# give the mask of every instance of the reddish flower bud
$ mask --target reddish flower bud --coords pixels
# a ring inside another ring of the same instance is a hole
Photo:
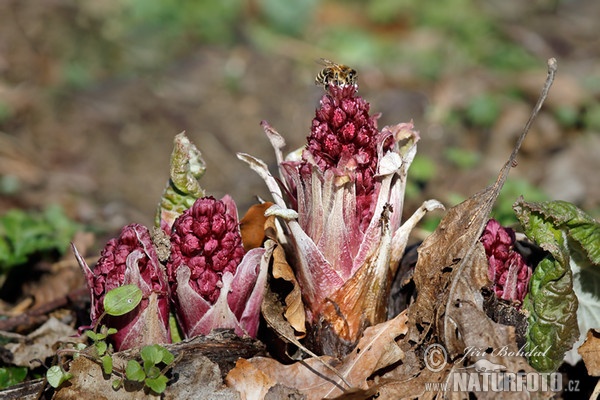
[[[221,200],[210,197],[200,198],[186,211],[176,219],[173,225],[171,237],[171,257],[167,265],[172,297],[179,322],[186,337],[191,337],[201,334],[205,335],[215,328],[233,328],[238,335],[256,336],[266,276],[266,270],[261,274],[261,261],[264,249],[253,249],[246,254],[242,244],[235,202],[228,195]]]
[[[110,240],[102,251],[101,256],[92,272],[75,248],[76,256],[84,272],[91,296],[91,314],[92,324],[95,324],[104,312],[103,300],[108,291],[127,284],[135,284],[142,290],[143,298],[139,305],[131,312],[118,317],[106,315],[100,323],[117,329],[117,333],[108,338],[113,341],[116,351],[156,343],[169,343],[171,339],[168,322],[169,314],[169,289],[165,272],[159,261],[148,230],[144,225],[132,224],[124,227],[119,237]]]
[[[494,290],[498,298],[515,302],[521,303],[528,291],[528,285],[532,272],[531,267],[527,265],[522,256],[514,250],[514,244],[516,240],[514,231],[509,228],[505,228],[500,225],[498,221],[490,218],[482,235],[481,240],[484,246],[489,265],[488,270],[488,277],[492,281]]]

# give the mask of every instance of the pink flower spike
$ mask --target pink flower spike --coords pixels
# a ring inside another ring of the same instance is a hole
[[[74,253],[85,275],[91,298],[91,317],[93,325],[97,323],[100,316],[104,313],[103,300],[108,291],[127,284],[135,284],[141,289],[143,296],[141,303],[133,311],[122,316],[105,316],[101,323],[117,329],[117,333],[108,338],[114,343],[116,351],[156,343],[170,343],[171,339],[168,322],[169,314],[169,290],[165,270],[159,262],[147,228],[138,224],[132,224],[124,227],[119,237],[109,241],[103,250],[96,266],[92,272],[74,246]]]
[[[264,248],[255,248],[245,254],[241,239],[235,203],[231,197],[227,196],[218,201],[212,197],[200,198],[186,211],[174,221],[171,237],[171,257],[167,265],[172,298],[176,314],[185,336],[189,338],[200,334],[205,335],[218,328],[232,329],[240,336],[246,335],[254,337],[257,332],[268,266],[263,259]]]
[[[520,305],[527,293],[529,281],[532,273],[532,268],[527,265],[521,254],[515,251],[514,246],[516,239],[514,231],[509,228],[505,228],[500,225],[498,221],[490,218],[481,236],[481,240],[488,258],[488,276],[493,285],[492,287],[497,297],[505,300],[514,302]]]

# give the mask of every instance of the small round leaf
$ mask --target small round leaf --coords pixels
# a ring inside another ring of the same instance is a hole
[[[110,355],[104,355],[101,359],[102,363],[102,367],[105,374],[109,375],[112,374],[113,367],[113,363],[112,358]]]
[[[65,371],[59,366],[55,365],[48,369],[46,373],[46,378],[48,382],[52,387],[57,388],[63,383],[68,380],[72,377],[71,373]]]
[[[166,385],[168,381],[167,377],[163,375],[161,375],[156,378],[149,378],[145,380],[145,385],[147,386],[155,392],[159,394],[164,392],[166,388]]]
[[[149,362],[153,365],[159,364],[162,360],[162,353],[159,345],[148,345],[141,348],[140,354],[143,360]]]
[[[109,291],[104,298],[104,308],[107,314],[113,316],[120,316],[129,313],[138,306],[142,298],[142,291],[135,285],[131,284],[118,287]]]
[[[129,360],[126,367],[126,375],[127,379],[132,381],[143,382],[146,377],[146,375],[141,365],[137,361],[133,360]]]

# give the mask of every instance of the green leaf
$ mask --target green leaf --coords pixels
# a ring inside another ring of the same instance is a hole
[[[527,335],[526,350],[529,355],[529,363],[540,372],[555,372],[563,361],[565,353],[572,348],[579,335],[577,320],[578,299],[573,289],[573,274],[570,267],[571,253],[568,243],[567,236],[553,220],[557,215],[551,216],[545,213],[545,208],[553,202],[527,203],[520,199],[513,207],[528,237],[549,253],[540,263],[534,271],[529,284],[529,290],[522,307],[529,312]],[[552,212],[559,212],[556,208]]]
[[[569,265],[573,275],[573,291],[578,298],[577,319],[580,334],[579,339],[571,351],[567,352],[566,360],[574,365],[580,358],[577,349],[584,339],[588,330],[600,327],[600,224],[583,211],[572,204],[564,201],[550,201],[530,204],[534,212],[542,216],[556,229],[557,233],[566,237],[566,244],[569,257]]]
[[[25,367],[0,367],[0,390],[17,384],[23,382],[23,381],[27,375],[28,369]]]
[[[166,388],[166,385],[168,381],[167,377],[163,375],[161,375],[155,378],[149,378],[145,380],[145,384],[151,389],[155,392],[159,394],[164,392]]]
[[[98,355],[98,356],[102,356],[106,353],[107,347],[107,343],[103,341],[99,341],[94,344],[96,348]]]
[[[113,368],[113,361],[111,356],[109,355],[105,355],[101,357],[102,366],[104,373],[108,375],[112,374]]]
[[[164,347],[158,345],[162,355],[162,362],[166,364],[167,365],[171,364],[174,361],[175,357],[171,352]]]
[[[63,383],[68,380],[72,378],[73,375],[70,373],[65,371],[59,366],[52,366],[47,370],[46,374],[46,378],[48,382],[52,387],[57,388]]]
[[[114,390],[118,390],[122,386],[123,380],[121,379],[116,379],[112,381],[112,387]]]
[[[126,375],[127,379],[132,381],[143,382],[146,377],[146,375],[141,365],[137,361],[133,360],[129,360],[126,367]]]
[[[15,209],[9,211],[0,218],[0,272],[5,272],[18,265],[25,264],[33,255],[42,255],[55,256],[54,252],[64,253],[74,233],[79,229],[79,225],[69,219],[58,206],[50,206],[43,213],[26,211]]]
[[[113,316],[120,316],[129,313],[138,306],[143,296],[142,291],[134,283],[129,285],[124,285],[111,290],[107,293],[104,299],[104,307],[107,314]]]
[[[153,365],[154,366],[151,366],[145,370],[147,378],[151,378],[151,379],[159,377],[161,374],[161,370],[157,367]]]
[[[119,331],[115,328],[109,328],[107,331],[107,335],[113,335],[117,333]]]
[[[95,332],[91,330],[87,330],[83,333],[85,333],[85,335],[93,341],[97,341],[98,339],[98,334]]]
[[[152,365],[156,365],[162,361],[162,353],[159,345],[147,345],[142,348],[140,352],[141,357],[145,362],[149,362]]]

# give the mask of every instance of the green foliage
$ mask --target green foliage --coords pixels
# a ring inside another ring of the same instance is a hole
[[[68,218],[59,206],[50,206],[43,213],[35,212],[27,212],[15,209],[11,210],[0,218],[0,273],[5,273],[15,266],[26,264],[33,257],[39,255],[43,256],[57,252],[61,254],[65,252],[75,232],[81,228],[78,224]]]
[[[176,2],[165,0],[157,0],[150,2],[142,0],[132,0],[127,3],[122,23],[129,28],[128,35],[134,38],[147,40],[155,48],[167,48],[179,45],[182,38],[198,40],[213,43],[229,43],[233,41],[235,32],[235,27],[239,22],[244,3],[240,0],[225,0],[221,1],[201,0],[180,0]]]
[[[106,314],[113,316],[120,316],[129,313],[137,307],[141,301],[143,296],[141,289],[136,284],[130,284],[128,285],[124,285],[113,289],[106,293],[104,300],[104,307]]]
[[[445,149],[444,154],[445,158],[452,163],[458,167],[462,169],[470,169],[476,166],[480,159],[480,154],[477,152],[463,149],[455,147],[450,147]]]
[[[500,106],[497,98],[489,94],[485,93],[470,99],[466,109],[466,116],[472,124],[479,127],[490,128],[497,120],[500,114]]]
[[[64,370],[61,366],[56,365],[49,368],[46,373],[46,378],[48,382],[52,387],[57,388],[63,383],[67,381],[72,378],[72,374]]]
[[[509,178],[503,187],[497,199],[492,212],[492,217],[498,221],[503,226],[510,226],[514,225],[518,222],[513,209],[513,205],[516,199],[522,196],[533,202],[539,202],[547,200],[548,196],[541,190],[524,179],[514,178]]]
[[[583,122],[585,127],[596,132],[600,132],[600,103],[596,102],[588,106],[585,111],[583,118]]]
[[[600,224],[572,204],[562,201],[527,203],[521,200],[515,204],[515,211],[525,230],[526,235],[549,253],[539,264],[530,279],[529,293],[524,300],[523,308],[529,312],[526,349],[530,353],[538,351],[529,357],[529,363],[538,370],[544,372],[555,372],[562,362],[565,354],[579,337],[581,327],[584,335],[589,327],[597,327],[600,310]]]
[[[149,388],[159,394],[165,391],[168,379],[163,373],[163,371],[158,367],[161,363],[168,367],[175,359],[173,354],[163,347],[156,344],[143,347],[140,352],[142,363],[133,360],[129,360],[126,367],[125,375],[128,380],[139,382],[143,382]]]
[[[298,0],[290,2],[289,0],[263,0],[259,2],[262,14],[264,15],[271,28],[282,33],[293,36],[298,36],[302,34],[311,20],[316,6],[319,2],[316,0]]]
[[[405,194],[407,198],[414,198],[418,196],[421,188],[423,186],[436,175],[436,166],[434,161],[428,157],[417,154],[414,159],[411,165],[407,180],[407,184]]]
[[[23,382],[27,375],[28,369],[25,367],[0,367],[0,390],[4,389],[17,384]]]
[[[571,105],[566,105],[558,107],[555,111],[556,118],[561,125],[565,127],[572,127],[576,125],[579,120],[579,110],[575,107]]]

